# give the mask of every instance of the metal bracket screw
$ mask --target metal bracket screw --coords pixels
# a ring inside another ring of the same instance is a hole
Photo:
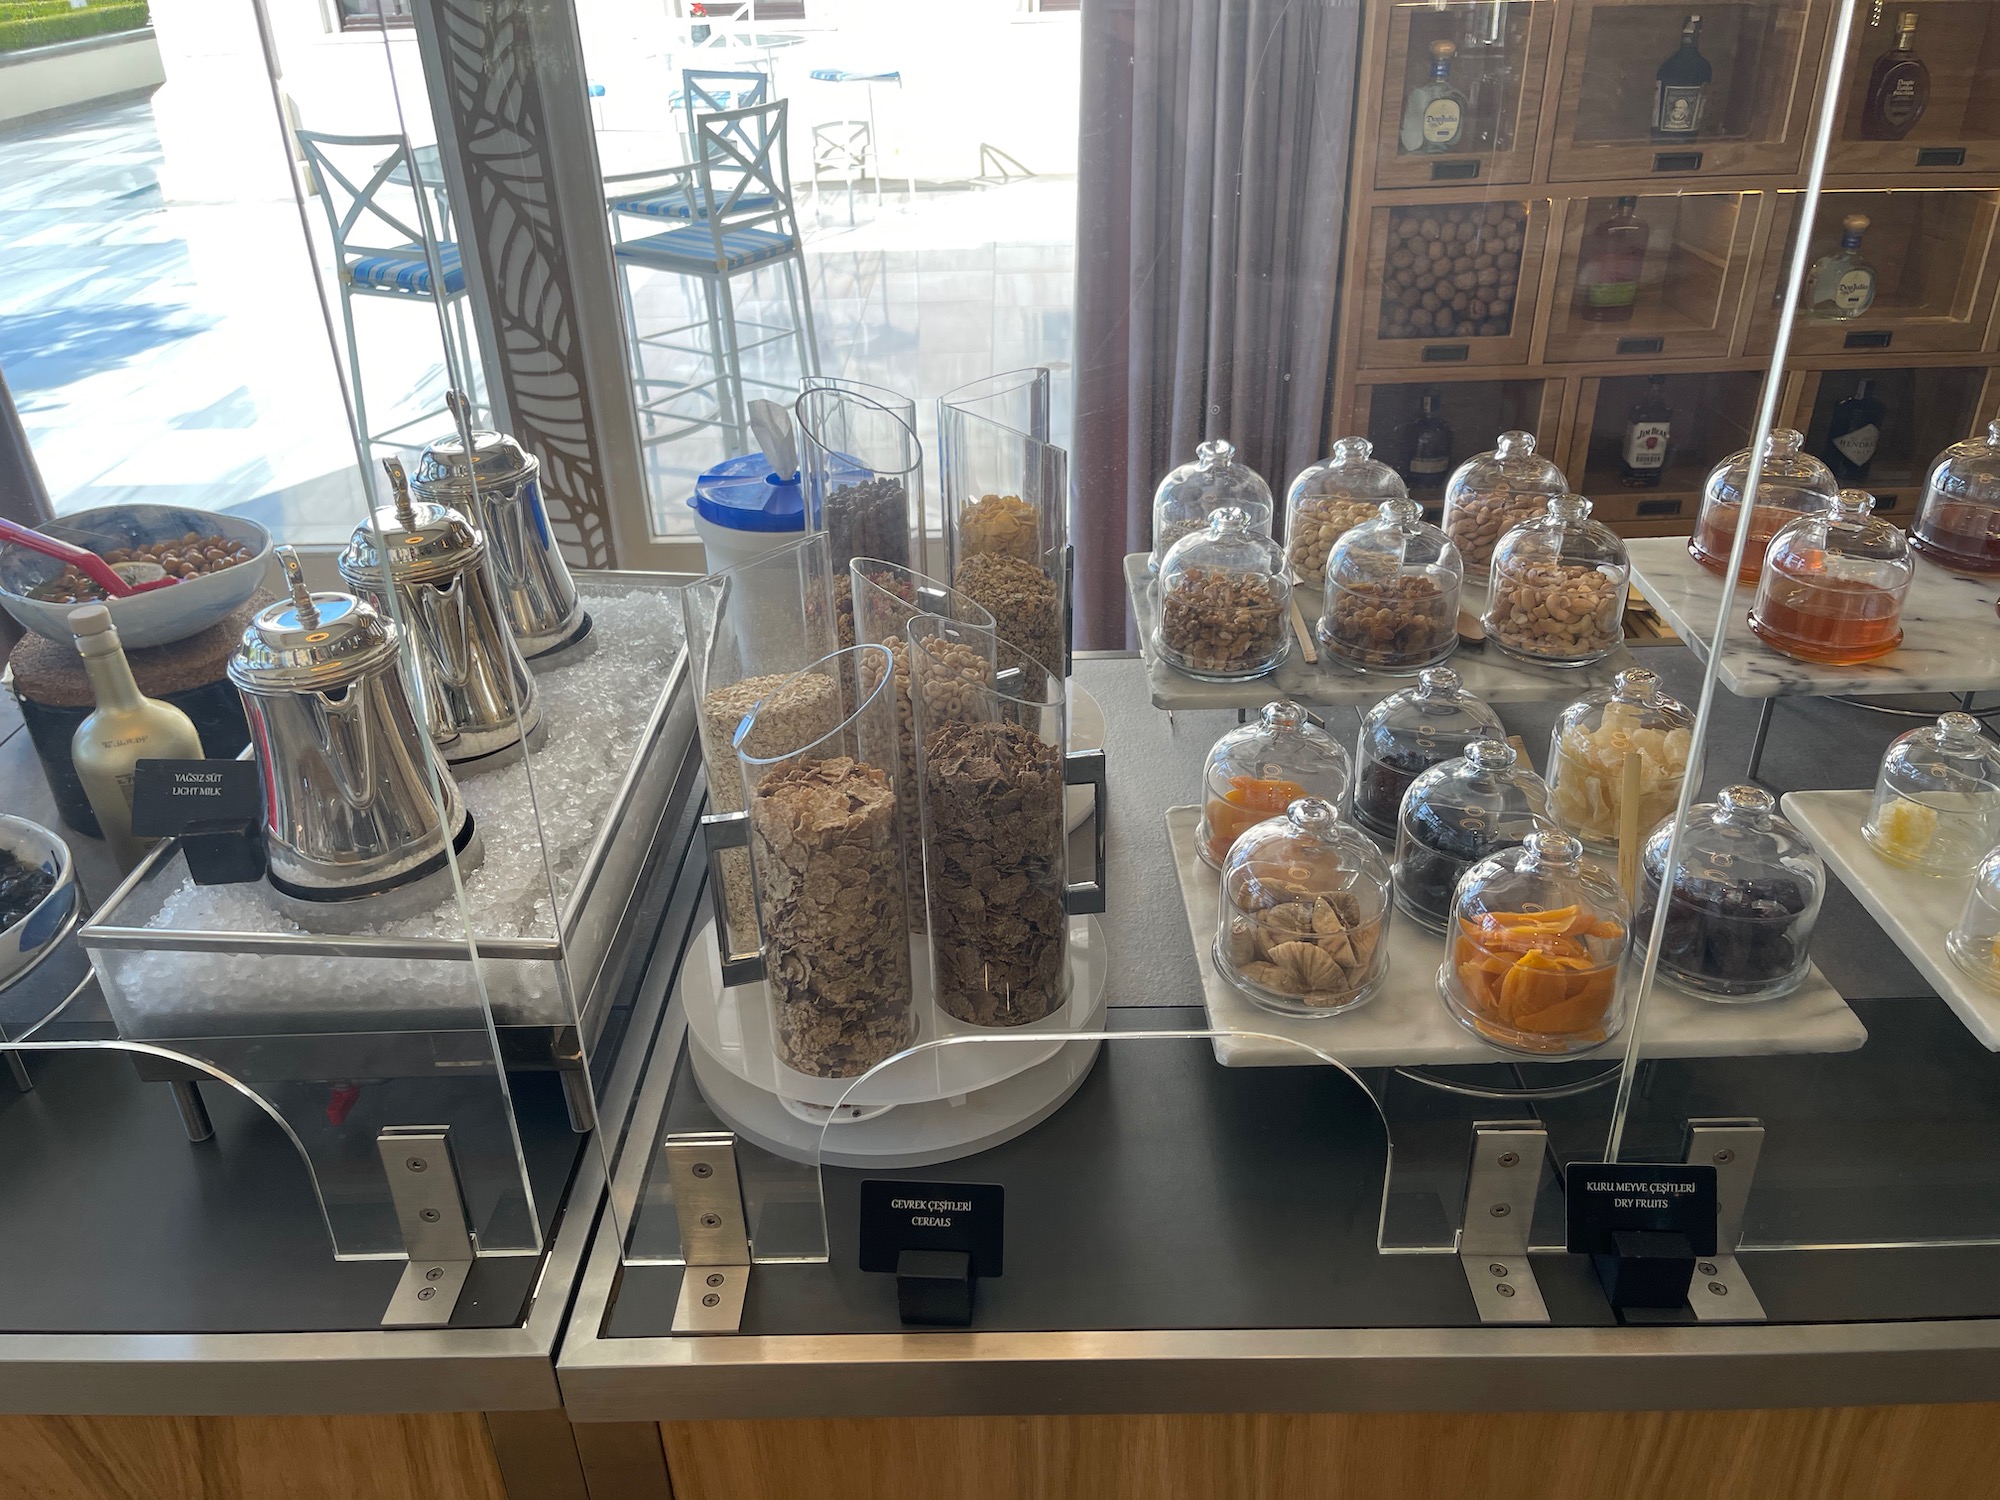
[[[425,1273],[426,1280],[434,1282],[442,1279],[445,1273],[442,1267],[431,1267]]]
[[[1500,1154],[1497,1158],[1498,1166],[1509,1168],[1518,1165],[1520,1159],[1518,1153],[1512,1151],[1508,1151]]]
[[[1493,1204],[1490,1209],[1491,1216],[1497,1218],[1507,1217],[1511,1212],[1511,1206],[1505,1202]]]
[[[424,1159],[417,1157],[406,1158],[405,1164],[406,1170],[415,1173],[426,1172],[428,1164]]]
[[[1718,1267],[1711,1261],[1702,1261],[1697,1264],[1697,1269],[1702,1276],[1712,1277],[1717,1275]]]
[[[714,1307],[719,1305],[721,1300],[720,1295],[714,1292],[710,1292],[703,1295],[701,1300],[704,1307]]]
[[[1726,1165],[1735,1160],[1735,1153],[1733,1149],[1725,1148],[1714,1152],[1712,1159],[1716,1165]]]
[[[705,1228],[718,1228],[721,1222],[720,1216],[713,1213],[706,1213],[700,1216],[700,1224]]]
[[[711,1287],[719,1287],[725,1282],[726,1278],[722,1273],[711,1273],[706,1278],[706,1284]]]
[[[697,1162],[690,1167],[691,1176],[704,1179],[711,1177],[713,1173],[713,1167],[707,1162]]]
[[[1505,1265],[1498,1262],[1494,1262],[1489,1265],[1489,1273],[1498,1278],[1504,1278],[1509,1274],[1508,1269]]]
[[[436,1296],[436,1288],[432,1286],[425,1286],[417,1290],[416,1296],[419,1301],[430,1301]]]
[[[441,1217],[439,1210],[432,1208],[425,1208],[420,1211],[420,1218],[426,1222],[434,1223],[439,1221]]]
[[[1494,1289],[1499,1296],[1511,1298],[1516,1295],[1515,1289],[1512,1285],[1504,1283],[1497,1283]]]
[[[1708,1285],[1708,1291],[1717,1296],[1725,1296],[1729,1293],[1727,1285],[1718,1281],[1711,1281]]]

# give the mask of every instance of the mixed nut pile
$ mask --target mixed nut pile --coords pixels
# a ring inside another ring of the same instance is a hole
[[[1459,551],[1469,575],[1482,575],[1487,569],[1499,538],[1519,522],[1545,514],[1550,498],[1546,491],[1502,491],[1453,495],[1446,504],[1441,526]]]
[[[1526,655],[1561,661],[1585,661],[1613,650],[1622,640],[1623,579],[1586,564],[1563,564],[1547,558],[1518,559],[1495,572],[1485,624],[1489,636],[1499,644]]]
[[[1270,668],[1281,657],[1285,644],[1285,592],[1277,580],[1258,574],[1189,565],[1165,587],[1160,635],[1163,656],[1173,665],[1195,672],[1254,675]]]
[[[1286,561],[1296,581],[1316,585],[1323,582],[1327,561],[1333,547],[1348,530],[1375,518],[1380,508],[1378,502],[1349,499],[1342,491],[1301,495],[1292,509],[1286,541]]]
[[[254,554],[246,545],[219,534],[202,535],[191,531],[176,539],[129,548],[114,548],[101,554],[108,564],[157,563],[171,579],[181,582],[252,560]],[[101,585],[68,563],[57,577],[32,589],[27,597],[54,603],[77,603],[102,601],[108,597]]]
[[[1447,656],[1456,644],[1456,596],[1426,574],[1413,573],[1376,580],[1364,579],[1331,585],[1319,636],[1322,646],[1334,655],[1359,666],[1394,670],[1426,666]]]

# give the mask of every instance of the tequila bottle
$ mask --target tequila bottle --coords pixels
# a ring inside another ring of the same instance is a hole
[[[1866,216],[1857,214],[1844,217],[1839,247],[1814,261],[1807,277],[1808,316],[1820,320],[1848,320],[1863,316],[1871,307],[1877,291],[1877,270],[1861,252],[1862,238],[1871,223]]]
[[[1451,82],[1452,63],[1458,49],[1452,41],[1440,39],[1429,46],[1432,61],[1429,79],[1410,91],[1403,116],[1399,141],[1405,154],[1441,154],[1459,149],[1467,118],[1466,98]]]
[[[1407,458],[1403,466],[1403,475],[1408,486],[1413,492],[1436,491],[1443,485],[1453,466],[1454,433],[1450,424],[1438,411],[1439,399],[1435,390],[1426,390],[1420,400],[1420,414],[1409,430]]]

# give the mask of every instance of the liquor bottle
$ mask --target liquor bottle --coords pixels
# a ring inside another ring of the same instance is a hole
[[[1856,486],[1867,479],[1880,436],[1881,426],[1885,413],[1884,403],[1872,394],[1873,380],[1863,378],[1858,381],[1854,393],[1835,406],[1830,418],[1826,444],[1821,456],[1843,487]]]
[[[1629,487],[1658,487],[1669,452],[1673,409],[1666,399],[1664,374],[1650,376],[1649,387],[1632,405],[1628,414],[1622,452],[1622,482]]]
[[[1586,321],[1625,322],[1631,320],[1643,270],[1650,227],[1636,216],[1637,196],[1619,196],[1613,215],[1585,232],[1580,252],[1575,299],[1577,315]]]
[[[1466,100],[1450,79],[1452,62],[1458,48],[1450,40],[1438,40],[1429,45],[1432,58],[1430,78],[1410,91],[1403,116],[1400,140],[1404,153],[1438,154],[1458,150],[1466,121]]]
[[[1439,411],[1439,398],[1436,390],[1426,390],[1421,397],[1419,415],[1409,429],[1408,455],[1403,466],[1404,479],[1411,491],[1427,491],[1441,489],[1453,466],[1453,429]]]
[[[1870,220],[1859,214],[1844,217],[1839,247],[1813,261],[1807,277],[1808,317],[1820,320],[1850,320],[1866,313],[1876,297],[1877,269],[1859,250]]]
[[[1658,67],[1653,125],[1654,139],[1667,142],[1689,142],[1697,137],[1704,109],[1706,89],[1712,77],[1712,66],[1699,49],[1700,15],[1688,15],[1683,19],[1680,46]]]
[[[77,728],[72,738],[72,755],[77,774],[103,834],[122,870],[132,870],[156,841],[136,839],[131,831],[134,766],[141,759],[200,759],[204,753],[195,726],[181,710],[141,695],[107,609],[99,603],[70,610],[68,621],[94,693],[97,707]]]
[[[1899,18],[1895,43],[1875,60],[1865,100],[1861,136],[1871,140],[1902,140],[1925,113],[1929,100],[1930,82],[1928,66],[1914,54],[1914,34],[1918,18],[1914,11],[1903,11]]]

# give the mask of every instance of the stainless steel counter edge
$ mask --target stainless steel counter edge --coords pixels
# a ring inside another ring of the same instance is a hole
[[[602,1203],[603,1172],[594,1148],[588,1147],[544,1264],[526,1320],[515,1328],[211,1334],[0,1334],[0,1412],[99,1415],[315,1414],[489,1410],[546,1410],[561,1404],[552,1364],[579,1265]]]
[[[566,1408],[573,1422],[761,1418],[1206,1412],[1640,1410],[1977,1402],[2000,1399],[2000,1320],[1721,1328],[1118,1331],[864,1336],[601,1339],[585,1292],[557,1364]]]

